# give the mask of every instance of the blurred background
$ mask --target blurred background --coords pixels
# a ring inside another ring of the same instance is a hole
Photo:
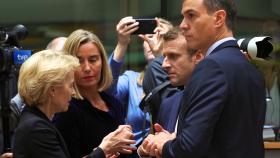
[[[181,23],[182,17],[180,13],[182,0],[9,0],[1,1],[0,10],[0,26],[5,27],[9,31],[17,24],[22,24],[27,27],[29,34],[25,40],[19,42],[24,49],[29,49],[35,52],[44,49],[49,41],[55,37],[60,36],[67,36],[76,29],[81,28],[93,31],[99,36],[105,46],[108,56],[112,52],[117,42],[115,30],[116,25],[121,18],[127,16],[132,16],[136,18],[144,18],[163,17],[177,25]],[[257,36],[272,36],[273,51],[268,59],[264,61],[260,60],[254,62],[256,65],[265,75],[268,101],[266,120],[266,124],[280,126],[280,101],[279,97],[280,77],[280,8],[280,0],[236,0],[238,11],[238,15],[235,38],[249,38]],[[141,70],[145,64],[144,57],[142,51],[142,42],[137,36],[133,36],[126,59],[125,69]]]

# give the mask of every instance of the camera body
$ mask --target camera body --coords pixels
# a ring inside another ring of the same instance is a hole
[[[31,50],[21,50],[21,48],[19,44],[19,40],[21,40],[25,38],[26,37],[28,33],[26,28],[22,25],[16,25],[12,31],[11,32],[7,32],[3,27],[0,27],[0,74],[2,73],[6,73],[10,72],[13,68],[14,67],[18,67],[30,56],[32,55]]]
[[[10,100],[13,95],[17,92],[17,86],[18,71],[20,66],[31,54],[31,50],[23,50],[22,51],[18,41],[24,39],[27,35],[27,29],[22,25],[16,25],[12,31],[8,32],[2,27],[0,27],[0,80],[1,84],[0,89],[0,135],[0,142],[0,154],[2,151],[7,152],[11,150],[11,137],[14,126],[9,125],[13,124],[14,120],[18,120],[11,117],[13,113],[12,109],[10,105]]]
[[[28,58],[31,56],[32,52],[31,50],[21,50],[15,47],[7,47],[1,48],[1,45],[0,47],[0,74],[6,72],[8,72],[14,68],[18,69],[23,62]]]
[[[273,48],[272,43],[271,45],[270,40],[273,39],[269,36],[258,36],[260,37],[247,38],[243,38],[238,40],[238,44],[240,47],[240,49],[248,53],[251,58],[261,58],[265,59],[266,58],[270,56],[268,55],[272,52]]]

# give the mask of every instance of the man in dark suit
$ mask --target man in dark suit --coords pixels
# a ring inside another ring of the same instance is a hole
[[[188,158],[264,158],[264,148],[262,134],[266,108],[265,99],[265,88],[263,76],[244,56],[240,51],[236,41],[233,37],[233,28],[236,12],[233,0],[184,0],[182,10],[184,18],[180,26],[184,33],[189,48],[196,49],[201,49],[206,55],[205,59],[197,65],[184,91],[181,103],[176,137],[159,127],[155,127],[158,132],[154,135],[150,135],[143,143],[143,148],[152,155],[165,157]]]
[[[163,53],[164,58],[161,69],[165,71],[168,75],[168,79],[169,79],[172,86],[177,87],[183,87],[190,77],[195,66],[199,61],[203,59],[204,55],[199,51],[192,50],[188,50],[187,42],[184,36],[178,27],[174,27],[174,28],[170,30],[165,34],[163,36],[163,50],[162,55]],[[180,102],[182,95],[182,91],[178,91],[173,95],[163,100],[160,106],[157,123],[159,123],[165,129],[170,132],[174,132],[180,106]]]

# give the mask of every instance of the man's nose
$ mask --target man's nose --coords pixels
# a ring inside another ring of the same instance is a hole
[[[167,58],[168,57],[164,57],[163,64],[162,62],[162,67],[165,71],[166,70],[170,67],[170,64]]]
[[[189,25],[186,19],[184,18],[179,26],[181,30],[188,30],[189,29]]]

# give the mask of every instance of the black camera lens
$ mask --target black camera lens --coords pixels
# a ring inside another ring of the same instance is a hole
[[[256,58],[260,58],[264,59],[270,56],[268,55],[272,52],[273,48],[272,43],[271,45],[270,41],[272,38],[268,36],[260,36],[262,37],[244,38],[238,40],[238,44],[240,47],[240,49],[246,52],[251,56],[249,57]]]

